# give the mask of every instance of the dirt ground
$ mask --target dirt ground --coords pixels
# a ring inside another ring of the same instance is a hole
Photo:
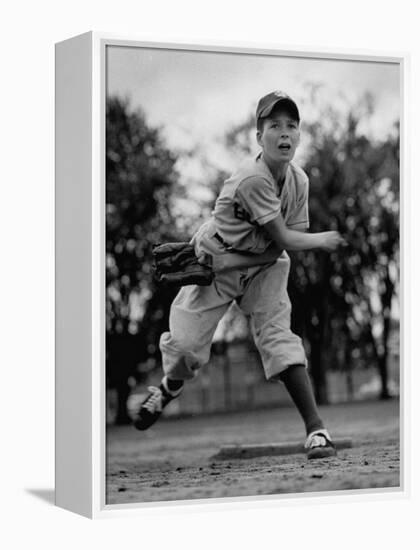
[[[400,482],[399,415],[399,400],[381,402],[355,403],[321,408],[321,413],[333,437],[351,437],[354,447],[339,451],[338,456],[330,459],[308,461],[304,454],[227,460],[218,460],[213,457],[222,445],[282,442],[303,440],[304,435],[301,422],[294,408],[285,408],[174,419],[162,419],[147,432],[138,432],[132,427],[109,427],[107,431],[107,504],[138,503],[142,502],[264,495],[355,489],[398,487]]]

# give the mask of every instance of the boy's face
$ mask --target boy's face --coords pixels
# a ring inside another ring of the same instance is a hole
[[[280,163],[290,162],[293,158],[300,139],[299,123],[291,115],[287,110],[275,109],[263,122],[262,130],[257,132],[257,141],[263,150],[265,158],[273,163]]]

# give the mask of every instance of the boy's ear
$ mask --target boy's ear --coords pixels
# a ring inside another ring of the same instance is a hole
[[[256,138],[258,145],[262,146],[261,145],[261,139],[262,135],[261,131],[258,130],[256,133]]]

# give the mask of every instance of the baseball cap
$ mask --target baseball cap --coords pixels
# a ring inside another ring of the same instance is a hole
[[[281,91],[275,91],[266,95],[260,99],[257,106],[256,115],[257,120],[269,116],[274,107],[277,103],[282,102],[287,103],[288,108],[297,121],[300,121],[300,117],[297,105],[288,95]]]

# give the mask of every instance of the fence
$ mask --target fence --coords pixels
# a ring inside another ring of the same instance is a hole
[[[248,340],[224,345],[215,345],[209,364],[202,368],[195,379],[186,384],[185,389],[180,398],[171,403],[167,410],[167,415],[201,414],[278,406],[287,406],[292,403],[282,383],[266,382],[259,354]],[[379,394],[380,382],[376,368],[355,368],[349,371],[328,370],[327,379],[329,402],[335,403],[372,398]],[[394,395],[399,395],[399,360],[398,333],[392,340],[393,344],[390,348],[389,370],[390,376],[390,392]],[[128,401],[128,408],[131,415],[137,410],[147,391],[147,386],[141,386],[134,389]],[[107,400],[107,421],[112,422],[115,415],[115,396],[112,391],[108,391]],[[146,385],[158,385],[162,374],[156,370],[150,377]]]

